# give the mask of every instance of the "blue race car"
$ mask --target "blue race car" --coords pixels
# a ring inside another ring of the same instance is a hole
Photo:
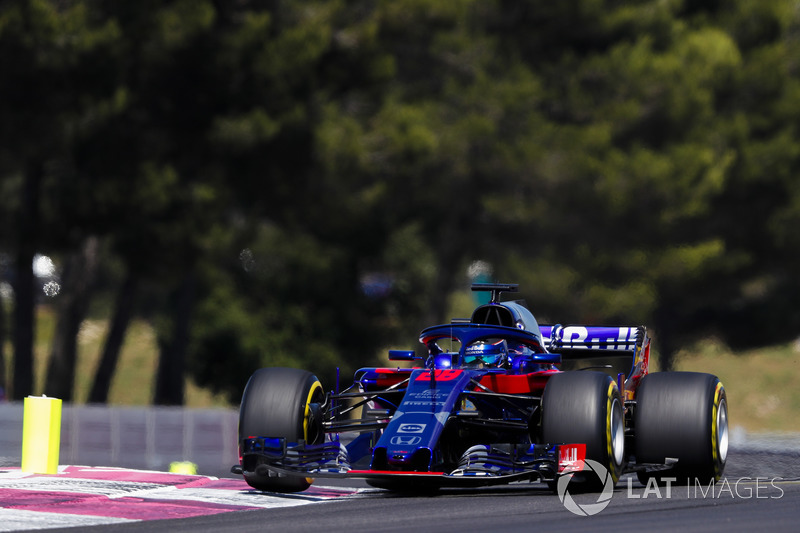
[[[240,463],[231,469],[255,489],[276,492],[305,491],[316,478],[363,478],[372,486],[400,491],[456,486],[481,486],[523,481],[544,481],[553,488],[565,475],[588,490],[607,490],[626,472],[636,472],[640,480],[693,479],[706,484],[721,477],[727,458],[728,434],[726,391],[714,375],[688,372],[648,372],[650,340],[643,326],[619,327],[540,325],[522,302],[500,301],[501,293],[518,291],[517,284],[476,284],[471,289],[490,292],[490,302],[476,308],[471,317],[424,329],[419,340],[428,350],[424,358],[411,351],[390,350],[389,360],[411,362],[411,368],[362,368],[355,373],[353,384],[341,391],[325,393],[319,380],[310,372],[291,368],[261,368],[250,377],[240,405],[239,434]]]

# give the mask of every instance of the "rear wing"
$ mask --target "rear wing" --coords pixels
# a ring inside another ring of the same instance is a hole
[[[640,378],[647,374],[649,365],[650,340],[644,326],[621,326],[617,327],[572,325],[567,326],[557,325],[540,325],[544,347],[550,352],[561,354],[563,370],[581,369],[595,369],[604,370],[616,378],[622,373],[625,377],[625,388],[635,388]]]
[[[560,353],[571,350],[603,350],[624,351],[631,352],[642,346],[646,338],[646,328],[642,326],[628,326],[616,327],[571,325],[567,326],[557,325],[541,325],[540,329],[545,347],[550,351]]]

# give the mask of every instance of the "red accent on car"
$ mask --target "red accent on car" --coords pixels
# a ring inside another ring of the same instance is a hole
[[[540,394],[543,390],[549,378],[560,371],[555,369],[541,371],[527,374],[512,375],[500,374],[487,374],[480,380],[482,385],[495,392],[509,394]]]
[[[448,381],[456,379],[462,372],[462,370],[452,370],[438,369],[434,371],[434,379],[437,381]],[[418,375],[415,381],[431,381],[431,372],[425,372]]]
[[[564,474],[574,472],[579,472],[583,470],[586,457],[586,444],[565,444],[559,446],[559,463],[558,474]]]

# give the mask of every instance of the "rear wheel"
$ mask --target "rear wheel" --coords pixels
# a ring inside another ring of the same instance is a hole
[[[311,373],[303,370],[291,368],[265,368],[257,371],[252,375],[244,391],[239,411],[239,442],[248,437],[259,436],[275,438],[284,438],[289,442],[297,442],[302,439],[311,445],[324,442],[324,433],[321,423],[320,407],[324,402],[324,392],[318,379]],[[307,489],[313,480],[309,478],[293,477],[276,477],[255,474],[256,467],[261,461],[256,457],[248,457],[243,465],[245,481],[252,487],[259,490],[278,492],[299,492]]]
[[[637,403],[634,417],[636,432],[636,455],[638,463],[675,464],[668,468],[649,472],[643,471],[638,472],[638,479],[645,484],[651,477],[659,481],[665,478],[676,478],[678,482],[693,481],[706,484],[720,479],[726,463],[728,447],[728,417],[726,393],[718,377],[709,374],[689,372],[660,372],[644,376],[637,392]]]
[[[605,485],[616,483],[622,472],[625,458],[623,405],[618,387],[611,377],[601,372],[578,371],[556,374],[549,379],[544,391],[542,401],[542,433],[544,442],[552,444],[586,443],[586,459],[596,461],[606,470],[607,474],[595,471],[573,476],[583,489],[592,491],[607,490]]]

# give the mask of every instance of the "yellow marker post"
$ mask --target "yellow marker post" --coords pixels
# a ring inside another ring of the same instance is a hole
[[[21,466],[23,472],[42,474],[56,474],[58,469],[60,439],[62,400],[55,398],[27,396],[24,400],[23,431]]]
[[[197,465],[189,461],[178,461],[170,463],[169,468],[169,472],[172,473],[187,475],[197,475]]]

